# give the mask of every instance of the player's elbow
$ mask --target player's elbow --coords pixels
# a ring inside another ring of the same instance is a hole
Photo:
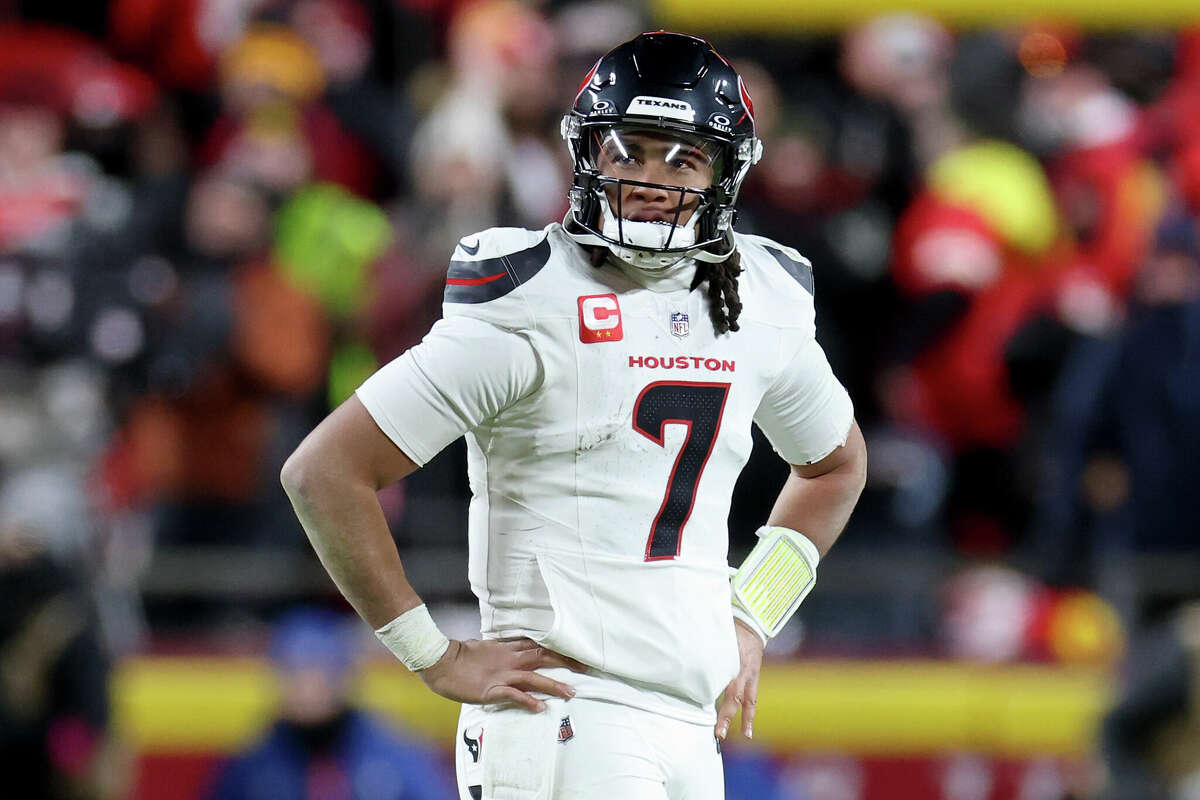
[[[280,481],[287,495],[295,502],[300,500],[312,494],[314,485],[317,480],[312,457],[302,445],[287,458],[280,472]]]
[[[820,480],[827,486],[836,487],[837,494],[855,499],[860,496],[865,487],[867,476],[867,451],[864,439],[857,422],[852,422],[844,443],[823,459],[808,465],[792,465],[793,474],[801,478]]]

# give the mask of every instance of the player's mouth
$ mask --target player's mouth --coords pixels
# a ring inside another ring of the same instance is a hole
[[[644,222],[672,223],[675,215],[664,212],[652,212],[646,211],[629,215],[627,218],[631,221]]]

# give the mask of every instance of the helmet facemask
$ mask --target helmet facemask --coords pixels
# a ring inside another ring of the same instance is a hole
[[[580,125],[567,116],[563,128],[575,162],[575,181],[571,194],[572,216],[576,225],[623,260],[641,268],[664,268],[724,241],[733,218],[726,180],[733,162],[730,143],[669,128],[629,124]],[[570,127],[576,135],[568,137]]]

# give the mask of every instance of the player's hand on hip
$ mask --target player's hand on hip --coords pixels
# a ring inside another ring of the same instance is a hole
[[[543,711],[546,704],[529,693],[534,692],[565,698],[574,697],[575,691],[570,685],[552,679],[533,670],[546,667],[565,667],[577,671],[587,671],[585,665],[542,647],[529,638],[508,640],[451,640],[449,648],[437,663],[417,673],[435,693],[456,701],[477,704],[511,702],[533,711]]]
[[[719,707],[715,735],[723,741],[740,707],[742,733],[747,738],[751,738],[756,707],[759,675],[763,656],[764,645],[760,636],[740,621],[735,620],[735,629],[739,648],[740,662],[739,673],[724,690]]]

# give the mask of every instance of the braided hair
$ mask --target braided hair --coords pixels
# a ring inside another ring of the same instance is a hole
[[[726,260],[716,263],[697,261],[697,269],[690,288],[694,289],[707,279],[708,284],[706,291],[709,301],[709,314],[715,331],[718,335],[739,330],[738,318],[742,309],[738,288],[738,277],[742,271],[740,251],[734,250]]]
[[[689,288],[694,289],[707,280],[706,292],[709,302],[709,315],[717,335],[740,330],[738,321],[742,307],[738,287],[738,277],[742,271],[740,251],[734,250],[726,260],[716,263],[696,260],[696,273]],[[600,267],[610,254],[607,248],[591,245],[588,249],[592,267]]]

